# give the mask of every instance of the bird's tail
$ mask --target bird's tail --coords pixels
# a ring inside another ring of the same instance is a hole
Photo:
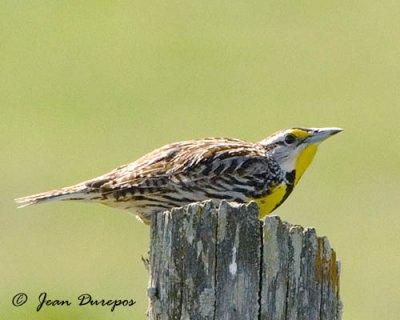
[[[18,204],[18,208],[21,208],[35,204],[47,203],[52,202],[63,200],[84,200],[89,198],[90,196],[88,192],[88,186],[81,184],[77,185],[63,188],[41,193],[19,198],[15,199]]]

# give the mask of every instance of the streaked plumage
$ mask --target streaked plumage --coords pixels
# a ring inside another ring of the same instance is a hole
[[[268,211],[272,211],[284,201],[292,190],[299,177],[296,177],[296,160],[304,149],[301,145],[309,146],[306,142],[319,132],[330,130],[328,136],[341,130],[335,128],[321,129],[307,129],[296,128],[280,131],[257,144],[236,139],[218,138],[210,138],[173,143],[152,151],[134,162],[120,167],[102,176],[78,184],[74,186],[17,199],[21,207],[37,203],[65,200],[75,200],[97,202],[127,210],[135,214],[146,223],[149,223],[152,213],[160,210],[164,210],[207,199],[211,199],[217,202],[223,199],[230,201],[247,202],[253,199],[260,200],[263,205],[279,186],[285,186],[281,199],[277,199],[275,204],[267,204]],[[289,134],[299,143],[299,152],[292,144],[288,144],[284,141]]]

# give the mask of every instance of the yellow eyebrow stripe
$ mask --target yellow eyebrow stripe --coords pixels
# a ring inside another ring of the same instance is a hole
[[[313,134],[309,131],[304,130],[300,129],[291,129],[289,133],[294,135],[299,138],[304,139],[312,135]]]

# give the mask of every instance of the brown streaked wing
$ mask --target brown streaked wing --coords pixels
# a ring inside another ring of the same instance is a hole
[[[179,142],[166,145],[147,154],[135,161],[127,165],[122,166],[107,174],[96,179],[90,180],[88,186],[101,189],[103,193],[110,193],[126,189],[157,188],[167,191],[171,178],[176,177],[176,182],[181,178],[196,180],[204,180],[205,176],[209,176],[203,171],[209,169],[209,173],[214,170],[219,175],[223,169],[217,166],[213,169],[213,164],[219,162],[221,166],[231,166],[231,170],[235,170],[235,160],[245,161],[249,164],[252,158],[255,165],[259,161],[263,162],[264,168],[266,164],[265,149],[256,144],[236,139],[216,138],[207,138],[205,139]],[[251,171],[255,169],[259,171],[263,169],[253,165],[241,173],[247,175],[249,170]]]

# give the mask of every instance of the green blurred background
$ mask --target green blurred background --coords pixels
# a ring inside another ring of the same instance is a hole
[[[0,1],[0,139],[1,143],[0,286],[0,319],[143,319],[147,305],[146,289],[148,276],[140,259],[148,250],[149,229],[131,216],[115,209],[90,204],[60,203],[17,210],[13,198],[72,184],[104,173],[168,142],[207,136],[228,136],[257,141],[278,129],[294,126],[341,126],[345,131],[322,145],[313,164],[292,196],[276,213],[290,222],[317,228],[318,234],[328,236],[342,263],[341,291],[344,303],[344,319],[396,319],[400,311],[400,210],[398,181],[400,177],[399,144],[400,92],[400,3],[396,1],[133,1],[6,1]],[[68,299],[74,301],[79,294],[88,292],[98,299],[137,299],[137,304],[131,308],[121,307],[112,313],[106,307],[55,307],[36,312],[37,296],[45,290],[51,299]],[[20,308],[11,306],[11,296],[22,291],[30,296],[28,303]]]

